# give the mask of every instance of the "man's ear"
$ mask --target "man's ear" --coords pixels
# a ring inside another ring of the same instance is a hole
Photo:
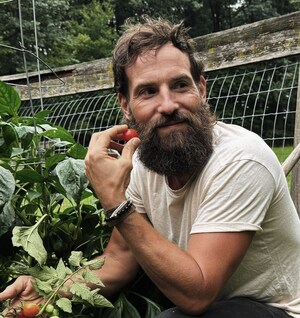
[[[124,115],[126,119],[130,119],[130,114],[129,107],[127,101],[127,99],[123,94],[119,93],[117,95],[118,101],[122,109]]]
[[[199,85],[199,89],[200,93],[203,103],[206,103],[206,81],[203,75],[200,76]]]

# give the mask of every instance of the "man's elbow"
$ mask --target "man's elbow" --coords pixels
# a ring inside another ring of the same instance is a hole
[[[185,314],[193,316],[195,315],[199,315],[206,311],[213,302],[214,302],[215,298],[207,298],[203,299],[202,297],[200,298],[193,297],[188,299],[187,299],[183,302],[176,304],[180,311],[181,311]]]

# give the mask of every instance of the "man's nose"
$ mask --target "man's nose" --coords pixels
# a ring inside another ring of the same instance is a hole
[[[161,113],[167,114],[171,114],[179,108],[179,104],[178,103],[175,99],[175,95],[171,90],[167,89],[162,89],[159,94],[159,104],[158,111]]]

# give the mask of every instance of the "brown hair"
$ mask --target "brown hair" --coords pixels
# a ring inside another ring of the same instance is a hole
[[[183,22],[175,24],[163,19],[153,19],[144,15],[138,24],[132,24],[128,19],[124,25],[124,32],[116,44],[113,54],[113,68],[116,92],[120,93],[125,96],[127,96],[127,81],[125,68],[133,64],[141,53],[158,49],[166,44],[170,42],[177,48],[188,55],[191,66],[191,73],[195,82],[198,83],[200,76],[203,72],[203,64],[195,58],[193,48],[188,33],[188,29],[183,26]]]

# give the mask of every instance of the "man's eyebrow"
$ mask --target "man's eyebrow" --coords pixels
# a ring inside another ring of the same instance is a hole
[[[140,90],[141,88],[155,86],[157,85],[157,81],[149,81],[145,80],[138,84],[137,85],[135,89],[136,90]],[[169,81],[171,82],[175,82],[179,80],[187,80],[192,81],[192,78],[186,74],[178,74],[175,76],[170,78]]]
[[[187,80],[191,81],[192,79],[191,77],[186,74],[180,74],[171,79],[173,81],[183,80]]]

